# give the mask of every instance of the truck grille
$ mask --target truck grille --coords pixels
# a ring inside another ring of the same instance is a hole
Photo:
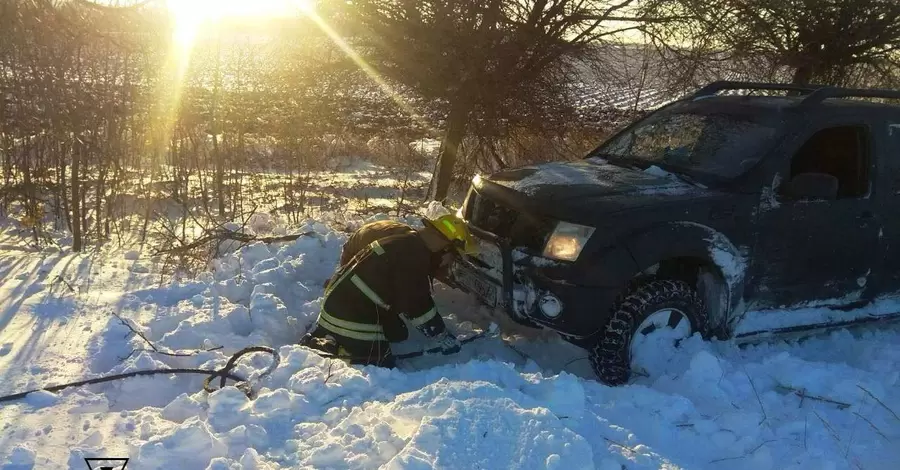
[[[520,212],[489,198],[484,195],[472,190],[469,196],[465,211],[466,217],[471,224],[478,228],[509,240],[513,247],[524,248],[536,254],[540,254],[548,237],[553,229],[553,223],[545,219],[530,220]]]

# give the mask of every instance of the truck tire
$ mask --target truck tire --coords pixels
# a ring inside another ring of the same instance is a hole
[[[590,350],[590,359],[593,370],[601,381],[612,386],[621,385],[628,382],[632,374],[631,359],[632,342],[640,334],[649,334],[648,328],[656,329],[657,315],[669,325],[682,331],[687,327],[681,322],[688,321],[690,328],[687,337],[698,331],[707,338],[708,313],[698,292],[685,282],[676,280],[654,280],[637,286],[626,294],[614,305],[610,319]]]

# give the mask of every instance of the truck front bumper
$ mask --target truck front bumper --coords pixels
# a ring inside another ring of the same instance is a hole
[[[542,268],[529,261],[529,256],[514,260],[513,250],[505,240],[470,225],[470,229],[480,242],[482,253],[475,257],[463,256],[451,267],[450,275],[453,286],[476,296],[485,305],[492,308],[501,308],[516,322],[536,328],[544,327],[559,332],[573,342],[591,336],[604,326],[608,319],[610,308],[619,292],[614,288],[581,286],[564,279],[552,279],[545,275]],[[484,256],[486,250],[493,254]]]

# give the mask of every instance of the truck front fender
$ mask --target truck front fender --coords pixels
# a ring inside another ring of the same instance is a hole
[[[625,242],[638,268],[635,275],[665,261],[682,258],[701,260],[704,264],[714,268],[724,284],[724,296],[719,295],[718,305],[709,305],[712,310],[710,317],[713,321],[721,326],[725,326],[739,307],[743,297],[745,276],[747,269],[747,256],[722,233],[708,226],[692,222],[673,222],[654,226],[629,235]],[[712,295],[707,295],[707,302],[713,301]]]

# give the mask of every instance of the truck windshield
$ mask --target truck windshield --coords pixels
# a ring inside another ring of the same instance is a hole
[[[757,163],[774,139],[777,127],[755,119],[724,114],[659,113],[650,116],[628,131],[619,135],[597,149],[591,156],[606,158],[612,163],[638,167],[644,169],[654,165],[671,172],[682,173],[696,178],[712,177],[719,179],[730,179],[740,175]]]

